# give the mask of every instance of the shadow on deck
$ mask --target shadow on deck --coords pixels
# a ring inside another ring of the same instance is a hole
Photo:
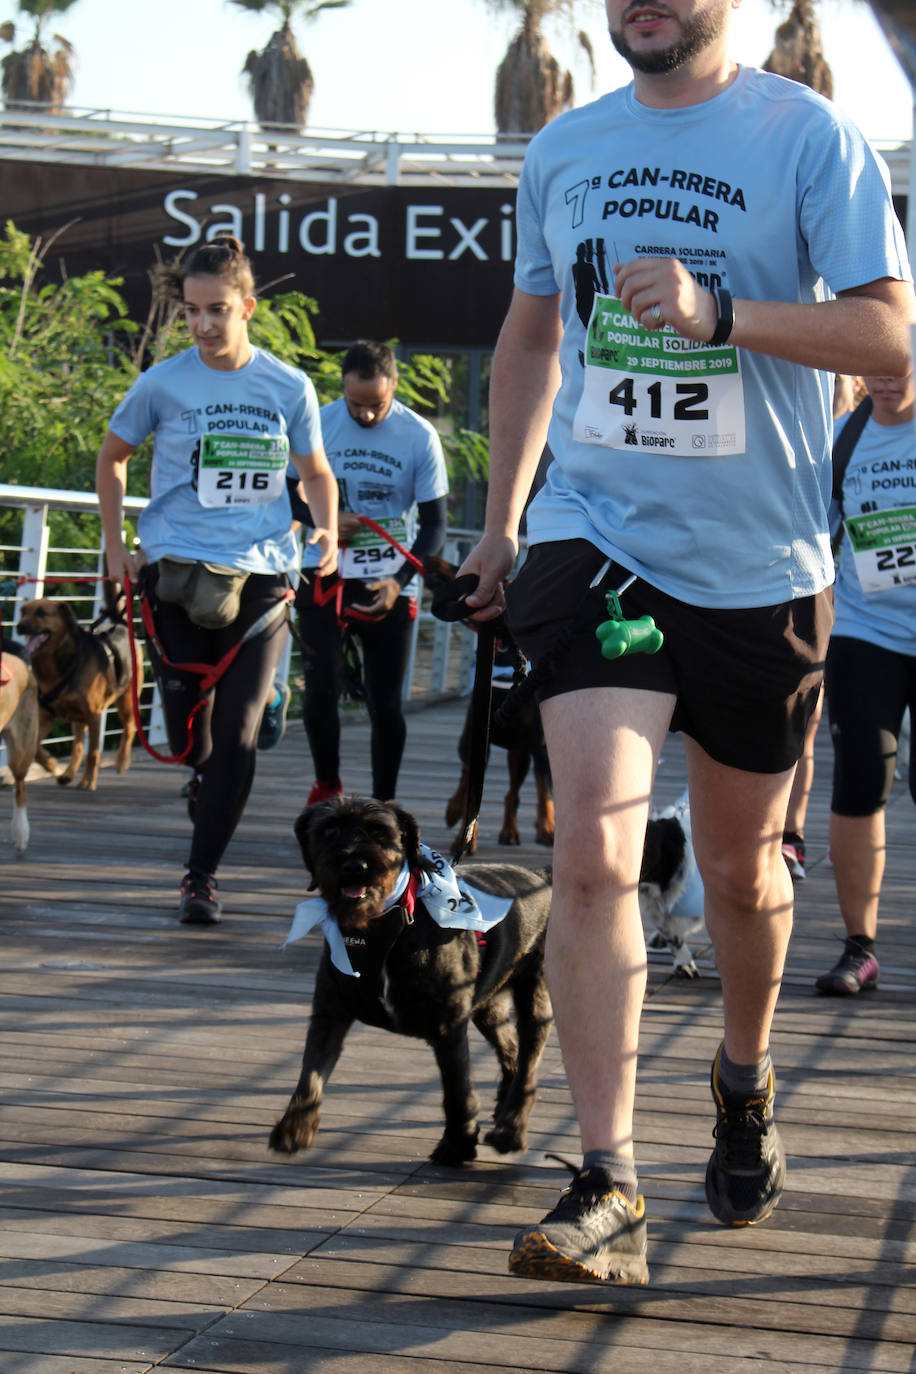
[[[94,796],[39,783],[29,790],[33,841],[24,862],[0,846],[0,901],[4,954],[0,983],[0,1366],[6,1374],[140,1374],[156,1366],[249,1374],[368,1369],[373,1374],[481,1374],[504,1370],[680,1374],[915,1370],[916,1317],[912,1262],[916,1249],[916,1122],[912,803],[899,783],[889,810],[889,858],[881,909],[881,989],[847,1004],[813,996],[813,979],[836,959],[841,928],[825,851],[831,758],[822,728],[809,821],[809,878],[797,888],[796,927],[774,1035],[779,1121],[791,1159],[786,1194],[765,1227],[728,1231],[711,1222],[702,1197],[712,1118],[707,1069],[719,1038],[720,996],[709,948],[700,948],[701,980],[675,980],[667,954],[653,954],[642,1032],[637,1132],[641,1179],[650,1219],[651,1287],[641,1290],[536,1283],[509,1278],[505,1260],[514,1230],[550,1208],[567,1175],[546,1153],[578,1154],[574,1118],[555,1035],[547,1048],[529,1151],[504,1159],[482,1145],[476,1162],[462,1171],[434,1167],[427,1158],[440,1133],[439,1087],[427,1046],[358,1026],[351,1034],[325,1100],[322,1128],[310,1153],[289,1161],[269,1155],[266,1137],[295,1082],[320,935],[280,948],[305,884],[290,826],[312,781],[302,729],[293,720],[280,748],[260,757],[255,789],[220,876],[225,924],[211,931],[180,928],[173,913],[189,829],[178,793],[182,774],[139,754],[125,777],[106,769]],[[442,813],[457,773],[455,746],[465,705],[457,701],[410,714],[400,796],[433,846],[448,848]],[[495,750],[485,796],[480,858],[506,857],[495,845],[506,772]],[[343,777],[349,790],[368,787],[366,723],[345,726]],[[658,804],[674,801],[685,785],[682,750],[672,738],[658,777]],[[523,813],[524,845],[509,856],[538,868],[551,856],[533,843],[533,783],[527,785]],[[475,1032],[473,1058],[485,1115],[495,1080],[494,1063]]]

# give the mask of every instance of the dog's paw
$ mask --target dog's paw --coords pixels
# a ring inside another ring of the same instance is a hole
[[[83,777],[77,785],[77,790],[93,791],[97,790],[97,783],[96,779]]]
[[[489,1131],[484,1136],[485,1143],[501,1154],[516,1153],[526,1148],[527,1141],[525,1133],[516,1126],[507,1124],[501,1125],[497,1124]]]
[[[700,978],[700,971],[692,957],[689,961],[681,964],[675,964],[675,971],[678,976],[693,980]]]
[[[269,1148],[275,1152],[289,1155],[310,1147],[318,1128],[319,1114],[317,1108],[290,1108],[274,1126],[269,1137]]]
[[[478,1130],[476,1126],[472,1133],[456,1139],[447,1135],[443,1137],[430,1155],[430,1160],[435,1163],[449,1167],[459,1166],[476,1158]]]
[[[537,826],[535,833],[536,843],[552,847],[554,843],[554,828],[545,826]]]
[[[73,780],[73,775],[69,775],[66,773],[54,775],[57,783],[61,786],[68,786]]]
[[[500,830],[498,838],[499,844],[509,846],[520,846],[521,842],[521,836],[517,826],[505,826]]]

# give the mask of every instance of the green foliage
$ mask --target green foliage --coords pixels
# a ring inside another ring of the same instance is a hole
[[[49,282],[42,260],[53,240],[32,242],[9,221],[0,240],[0,450],[3,454],[2,479],[6,483],[92,492],[96,457],[112,412],[143,367],[188,348],[190,341],[178,303],[154,306],[143,329],[129,318],[118,280],[97,271]],[[290,290],[260,300],[249,328],[251,341],[311,376],[322,405],[340,396],[342,352],[327,352],[318,346],[311,321],[318,308],[311,298]],[[448,416],[452,376],[444,359],[418,354],[399,364],[399,398],[421,413]],[[470,431],[461,429],[444,440],[453,488],[486,477],[487,455],[486,440]],[[148,495],[151,441],[147,440],[127,466],[129,494]],[[55,526],[54,543],[86,546],[88,535],[80,535],[74,523],[72,531]],[[0,518],[0,543],[6,541]]]
[[[0,450],[3,454],[3,481],[23,485],[35,485],[85,491],[92,489],[95,458],[111,412],[135,374],[123,342],[135,327],[128,319],[118,285],[98,271],[53,283],[42,280],[42,246],[8,223],[0,243]]]
[[[352,0],[231,0],[232,3],[248,11],[258,13],[265,12],[278,14],[285,25],[289,25],[295,16],[307,22],[314,19],[322,10],[346,7]]]
[[[19,10],[43,21],[54,14],[65,12],[75,4],[78,0],[18,0],[18,6]]]

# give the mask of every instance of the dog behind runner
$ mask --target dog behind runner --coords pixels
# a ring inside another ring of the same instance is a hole
[[[539,844],[552,845],[554,833],[554,813],[549,764],[539,708],[533,694],[509,700],[523,659],[505,623],[500,621],[495,648],[493,682],[489,720],[489,743],[505,750],[510,785],[504,797],[503,821],[498,838],[500,845],[519,845],[521,841],[518,819],[520,791],[529,771],[533,767],[537,800],[535,838]],[[472,764],[470,756],[471,727],[473,704],[471,700],[457,748],[463,769],[458,784],[446,805],[445,820],[451,826],[464,821]],[[442,558],[424,558],[424,578],[436,598],[454,582],[457,568]],[[477,827],[465,851],[471,855],[476,851]],[[467,622],[467,628],[472,631],[474,622]]]
[[[482,913],[461,915],[471,908],[448,884],[455,876],[438,854],[422,848],[415,818],[394,803],[351,797],[318,803],[302,812],[294,828],[321,901],[302,903],[290,939],[295,940],[320,921],[327,937],[318,971],[299,1081],[283,1116],[270,1135],[270,1148],[288,1154],[310,1146],[317,1130],[324,1086],[332,1073],[353,1020],[428,1041],[435,1054],[443,1086],[445,1131],[430,1157],[439,1164],[457,1165],[476,1157],[478,1100],[469,1078],[467,1032],[471,1020],[492,1047],[501,1066],[493,1125],[483,1138],[501,1154],[525,1148],[527,1122],[535,1099],[538,1067],[552,1019],[543,966],[543,946],[552,889],[544,876],[508,863],[462,865],[456,876],[477,896]],[[494,901],[505,914],[490,909]]]
[[[37,759],[65,785],[75,778],[83,760],[85,732],[90,732],[84,770],[78,788],[96,790],[101,754],[101,731],[103,715],[108,706],[115,706],[123,732],[116,756],[116,770],[120,773],[128,769],[135,730],[130,691],[131,670],[128,635],[115,610],[116,597],[105,582],[107,613],[90,628],[81,627],[70,603],[43,597],[23,604],[17,629],[27,639],[26,651],[39,691],[39,738],[43,740],[57,718],[74,725],[71,756],[64,773],[57,774],[55,762],[40,746]],[[138,690],[142,683],[142,664],[138,661]]]

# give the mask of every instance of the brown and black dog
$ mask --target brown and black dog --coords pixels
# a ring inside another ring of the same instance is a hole
[[[13,810],[10,834],[17,856],[23,856],[28,843],[30,830],[26,802],[26,778],[37,753],[39,741],[38,730],[39,711],[37,686],[20,647],[4,640],[0,660],[0,736],[6,748],[8,764],[14,785]]]
[[[532,766],[536,789],[535,839],[538,844],[552,845],[554,837],[554,808],[549,763],[538,704],[532,696],[511,713],[502,711],[513,679],[497,675],[501,669],[512,667],[517,651],[505,639],[497,641],[494,662],[495,669],[490,710],[489,743],[505,750],[510,785],[503,800],[503,822],[497,839],[501,845],[521,845],[518,815],[521,788]],[[470,776],[470,725],[472,708],[470,704],[457,748],[463,769],[456,789],[446,804],[445,819],[448,826],[464,822]],[[476,826],[467,850],[470,855],[476,852],[478,827]]]
[[[513,669],[522,658],[505,621],[500,619],[495,647],[493,684],[489,725],[489,744],[505,749],[509,776],[509,788],[504,797],[503,822],[498,837],[500,845],[519,845],[521,841],[518,819],[520,791],[532,765],[536,788],[535,840],[540,844],[552,845],[554,837],[554,811],[549,764],[539,708],[533,695],[505,707],[513,681]],[[449,826],[464,822],[471,765],[469,753],[472,706],[470,702],[457,748],[463,769],[456,789],[446,804],[445,819]],[[454,584],[457,568],[442,558],[428,556],[424,561],[424,579],[434,596],[434,614],[438,598],[447,599],[449,586]],[[472,854],[477,850],[477,826],[465,852]]]
[[[463,865],[459,874],[466,886],[512,900],[507,914],[483,933],[438,925],[419,896],[409,917],[403,901],[384,909],[406,864],[411,874],[441,871],[422,854],[415,818],[395,804],[351,797],[320,803],[304,810],[294,826],[304,860],[344,942],[357,977],[336,968],[326,941],[318,971],[299,1081],[284,1114],[271,1133],[270,1148],[288,1155],[311,1145],[317,1130],[324,1086],[334,1069],[350,1026],[356,1021],[426,1040],[435,1053],[443,1088],[445,1132],[430,1156],[438,1164],[457,1165],[476,1157],[478,1101],[469,1074],[468,1024],[471,1020],[494,1050],[501,1069],[493,1126],[484,1139],[501,1154],[525,1148],[527,1122],[535,1099],[538,1067],[553,1017],[544,976],[543,947],[552,890],[545,876],[508,863]]]
[[[101,752],[101,729],[103,712],[114,705],[121,723],[122,736],[116,755],[116,770],[123,773],[129,766],[132,744],[136,732],[131,703],[131,672],[128,633],[124,625],[114,625],[111,630],[94,632],[80,626],[70,603],[44,598],[23,603],[17,630],[27,639],[26,650],[39,692],[39,739],[44,739],[56,718],[74,725],[71,757],[65,771],[58,775],[55,762],[40,746],[37,759],[65,785],[75,778],[83,761],[85,730],[90,731],[84,769],[78,788],[96,790]],[[142,664],[138,656],[138,692],[142,684]]]

